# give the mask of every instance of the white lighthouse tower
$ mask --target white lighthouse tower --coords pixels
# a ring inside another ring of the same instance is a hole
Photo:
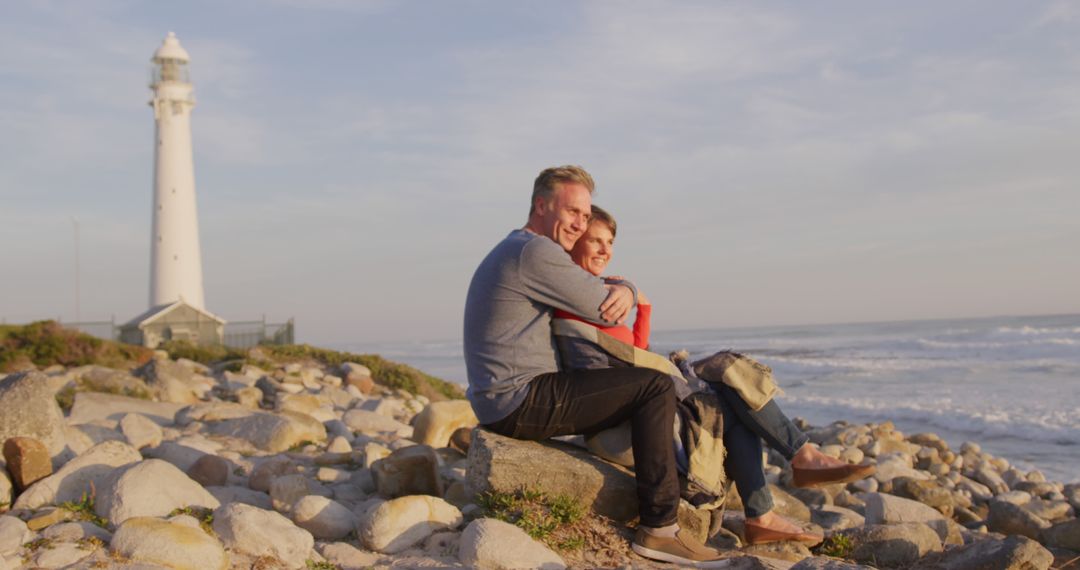
[[[200,310],[205,310],[201,258],[198,229],[190,119],[195,102],[188,72],[189,55],[181,46],[174,33],[170,31],[161,46],[152,56],[153,74],[150,86],[153,91],[152,107],[155,119],[155,155],[150,294],[150,308],[181,301]]]

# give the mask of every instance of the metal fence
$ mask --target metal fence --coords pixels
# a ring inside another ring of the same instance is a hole
[[[264,320],[226,322],[224,329],[221,344],[230,348],[243,349],[250,348],[261,344],[282,345],[295,343],[295,326],[292,318],[282,323],[270,323]],[[121,326],[113,319],[109,321],[94,321],[69,323],[61,322],[64,327],[74,329],[99,338],[116,341],[121,341]],[[174,327],[182,327],[187,324],[191,330],[198,330],[198,326],[206,323],[168,323]]]

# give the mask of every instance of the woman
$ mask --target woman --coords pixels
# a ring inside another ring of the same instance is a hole
[[[809,442],[809,438],[783,414],[773,399],[759,410],[753,410],[734,389],[722,384],[711,384],[719,394],[724,418],[724,442],[728,450],[725,468],[735,482],[744,505],[746,541],[750,544],[788,540],[814,544],[823,540],[820,533],[807,532],[795,523],[772,511],[773,503],[764,475],[762,457],[762,439],[791,462],[795,487],[804,487],[851,481],[865,477],[874,472],[873,466],[850,464],[825,455]],[[576,243],[571,253],[573,260],[587,271],[598,276],[602,275],[611,259],[617,226],[613,217],[601,208],[592,206],[592,217],[587,231]],[[651,303],[639,289],[637,314],[632,330],[626,326],[598,327],[602,331],[626,343],[646,350],[650,331]],[[595,356],[570,354],[566,360],[574,367],[598,367]],[[554,317],[581,320],[577,316],[557,310]]]

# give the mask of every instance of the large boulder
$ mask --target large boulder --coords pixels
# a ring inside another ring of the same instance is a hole
[[[470,402],[466,400],[449,400],[430,403],[416,417],[413,424],[414,428],[412,439],[421,444],[437,448],[446,447],[449,443],[451,435],[459,428],[476,426],[478,422]]]
[[[421,495],[413,495],[376,503],[362,513],[356,530],[362,544],[369,549],[388,554],[398,553],[420,542],[438,530],[457,527],[463,520],[462,513],[454,506],[439,498]]]
[[[1050,546],[1067,549],[1075,551],[1080,551],[1080,519],[1071,519],[1057,524],[1043,531],[1042,535],[1044,543]]]
[[[170,463],[156,459],[150,459],[117,469],[106,478],[98,488],[95,512],[117,526],[130,518],[166,516],[176,509],[191,506],[214,509],[220,506],[219,501],[202,487]]]
[[[937,533],[925,524],[918,522],[906,522],[893,524],[869,524],[862,528],[847,530],[841,532],[850,538],[855,547],[850,556],[858,562],[887,567],[909,567],[929,553],[941,551],[942,545]]]
[[[14,508],[35,509],[44,505],[57,504],[68,501],[79,501],[84,494],[89,494],[92,488],[100,489],[103,482],[114,469],[140,461],[142,457],[138,451],[125,443],[114,441],[107,441],[91,448],[67,463],[55,473],[33,484],[16,499]]]
[[[865,512],[865,521],[867,525],[906,523],[913,522],[924,523],[937,533],[941,541],[947,544],[962,544],[962,539],[957,528],[937,510],[916,501],[883,493],[868,493],[864,498],[866,503]]]
[[[55,400],[55,392],[51,387],[46,375],[36,371],[30,371],[8,375],[0,381],[0,424],[0,443],[14,437],[26,437],[35,439],[43,443],[49,451],[51,457],[56,458],[65,450],[66,443],[64,414]]]
[[[173,426],[175,414],[183,408],[183,404],[168,402],[158,402],[118,395],[89,392],[80,392],[75,395],[74,402],[67,421],[72,425],[79,425],[103,420],[120,421],[126,414],[133,413],[142,415],[161,426]]]
[[[161,565],[178,570],[224,570],[229,567],[227,555],[219,542],[199,528],[151,517],[137,517],[128,519],[119,527],[109,543],[112,552],[134,561]]]
[[[227,549],[254,557],[267,556],[281,560],[288,568],[304,568],[315,540],[309,532],[296,526],[288,519],[278,513],[257,508],[249,505],[235,503],[221,507],[214,512],[212,528]]]
[[[476,519],[469,524],[461,535],[459,541],[459,557],[462,563],[471,568],[481,568],[487,570],[509,570],[521,568],[532,568],[548,570],[563,569],[566,565],[559,555],[546,546],[532,539],[526,532],[514,525],[491,518]]]
[[[1047,570],[1055,560],[1052,553],[1034,540],[1021,536],[1010,536],[1004,539],[994,538],[979,539],[969,544],[950,549],[940,554],[932,555],[921,561],[916,568],[920,570]]]
[[[208,423],[209,432],[216,435],[246,440],[259,449],[273,453],[285,451],[305,441],[322,442],[326,440],[326,429],[322,423],[308,415],[289,411],[278,413],[259,412],[240,417]]]
[[[1007,502],[994,500],[989,503],[989,514],[987,518],[987,526],[989,530],[1008,535],[1019,535],[1038,540],[1042,532],[1051,527],[1051,523],[1026,509],[1020,506]]]
[[[505,437],[477,427],[474,431],[468,454],[468,467],[466,477],[466,494],[471,497],[484,492],[512,493],[524,488],[536,489],[553,496],[562,494],[575,498],[598,513],[618,521],[628,521],[638,515],[635,476],[626,469],[606,462],[583,449],[567,444],[549,441],[543,442],[524,441]]]

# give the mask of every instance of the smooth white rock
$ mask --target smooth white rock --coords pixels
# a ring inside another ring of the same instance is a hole
[[[94,512],[110,521],[111,525],[119,525],[132,517],[155,517],[164,516],[176,509],[191,506],[215,509],[220,506],[219,501],[196,482],[170,463],[156,459],[149,459],[142,462],[119,469],[106,478],[98,489]]]
[[[351,511],[343,505],[331,499],[316,495],[308,495],[298,500],[292,507],[292,517],[297,526],[309,531],[316,539],[329,540],[337,540],[345,537],[354,530],[356,522],[355,517]]]
[[[120,419],[119,426],[121,431],[128,443],[137,449],[156,446],[162,442],[163,435],[161,427],[156,423],[141,414],[129,413]]]
[[[400,552],[420,542],[438,530],[457,527],[463,520],[461,512],[457,508],[440,498],[423,495],[412,495],[398,498],[383,502],[361,515],[357,530],[363,545],[375,551],[391,554]]]
[[[21,548],[23,544],[32,540],[34,533],[29,530],[25,522],[13,516],[5,515],[0,515],[0,556],[11,555],[15,553]]]
[[[291,568],[304,568],[314,544],[314,539],[309,532],[296,526],[288,519],[278,513],[236,503],[221,507],[214,512],[213,529],[220,539],[228,549],[253,556],[270,556],[281,560]]]
[[[476,519],[468,525],[460,537],[459,556],[461,562],[469,567],[487,570],[507,570],[523,568],[533,568],[550,570],[566,568],[566,564],[554,551],[533,539],[521,529],[514,525],[491,518]]]
[[[221,543],[200,528],[149,517],[136,517],[127,520],[117,530],[110,542],[110,550],[132,560],[162,565],[178,570],[223,570],[228,568],[228,558]]]

